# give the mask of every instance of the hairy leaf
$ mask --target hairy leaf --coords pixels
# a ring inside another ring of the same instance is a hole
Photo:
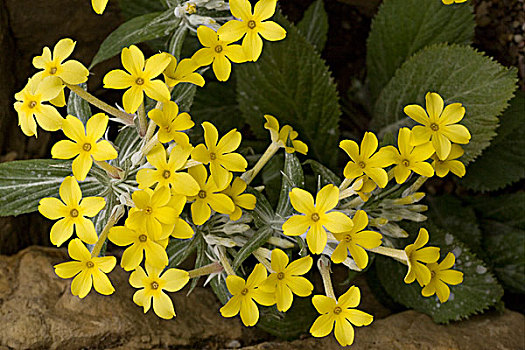
[[[270,226],[265,226],[254,232],[253,236],[249,238],[247,242],[239,249],[236,255],[232,264],[232,269],[237,270],[246,259],[256,250],[266,243],[271,236],[273,235],[274,231]]]
[[[169,261],[168,268],[177,267],[189,257],[198,247],[203,245],[202,237],[196,233],[194,237],[190,239],[183,240],[177,239],[170,239],[166,251],[168,255]]]
[[[80,119],[85,126],[86,123],[92,115],[92,111],[88,102],[81,98],[75,93],[71,90],[68,98],[67,107],[67,113],[76,117]],[[80,84],[82,89],[87,90],[87,85],[84,83]]]
[[[341,183],[341,179],[334,173],[328,168],[322,164],[316,161],[312,160],[307,160],[302,164],[309,164],[317,178],[320,177],[321,182],[321,186],[329,184],[333,184],[337,186]]]
[[[317,0],[311,4],[305,12],[303,17],[297,25],[297,27],[301,33],[310,43],[316,47],[319,52],[323,51],[327,38],[329,25],[328,22],[328,16],[325,9],[323,0]]]
[[[293,208],[289,199],[289,193],[294,187],[304,188],[304,176],[302,167],[298,159],[294,153],[285,153],[285,157],[284,168],[282,174],[282,180],[281,191],[276,211],[276,214],[283,218],[292,214]]]

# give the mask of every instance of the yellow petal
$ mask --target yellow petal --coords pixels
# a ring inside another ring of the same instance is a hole
[[[310,295],[313,291],[313,287],[312,283],[305,278],[296,276],[286,277],[286,283],[293,293],[301,297],[305,297]]]
[[[437,281],[436,286],[436,293],[441,303],[443,303],[447,301],[449,299],[450,295],[450,289],[446,284],[439,281]]]
[[[137,233],[135,231],[128,228],[124,226],[115,226],[110,229],[108,236],[109,240],[113,243],[119,246],[125,246],[129,245],[133,243],[137,237]]]
[[[248,277],[246,281],[246,285],[245,287],[249,289],[253,289],[259,285],[265,280],[267,276],[267,272],[265,266],[260,263],[258,263],[255,267],[252,272]]]
[[[116,265],[116,258],[113,256],[104,256],[102,257],[96,257],[92,258],[93,261],[96,265],[98,269],[105,273],[110,273]]]
[[[93,286],[95,290],[99,293],[104,295],[108,295],[112,294],[115,290],[106,274],[103,273],[99,270],[94,270],[93,275],[92,273],[93,282]]]
[[[277,0],[259,0],[256,4],[254,8],[254,19],[257,21],[263,21],[271,17],[272,17],[275,12],[276,4],[277,4]]]
[[[278,41],[284,39],[286,36],[286,30],[283,28],[278,24],[272,21],[269,21],[261,23],[256,27],[258,27],[260,35],[265,39],[271,41]]]
[[[52,60],[51,53],[50,49],[47,46],[43,48],[43,51],[41,56],[35,56],[32,61],[34,67],[38,69],[45,69],[46,67],[46,63],[48,63]]]
[[[233,296],[224,306],[220,308],[220,312],[223,317],[232,317],[236,315],[240,312],[242,298],[239,296]]]
[[[76,44],[73,40],[68,38],[64,38],[59,41],[55,46],[53,50],[53,60],[57,62],[61,62],[71,55],[74,49]]]
[[[316,319],[312,325],[310,329],[310,333],[315,337],[324,337],[328,335],[333,329],[335,320],[332,314],[323,314]],[[318,296],[314,296],[315,299]],[[334,309],[330,310],[331,311]]]
[[[352,309],[350,310],[346,310],[345,315],[347,318],[353,325],[358,326],[366,326],[370,324],[373,320],[373,316],[369,314],[359,310]]]
[[[404,111],[410,118],[419,123],[423,125],[429,125],[429,118],[427,114],[423,108],[421,106],[417,105],[409,105],[404,107]]]
[[[211,214],[211,210],[209,206],[206,202],[201,200],[196,200],[191,206],[192,219],[194,224],[197,225],[201,225],[205,223],[209,218]]]
[[[113,70],[107,73],[103,79],[104,87],[105,88],[120,89],[124,89],[129,87],[134,84],[134,80],[131,75],[122,70],[116,69],[118,70]]]
[[[71,258],[75,260],[81,261],[83,262],[91,260],[91,255],[87,248],[85,246],[81,241],[80,239],[76,238],[72,240],[71,240],[68,245],[68,253]]]
[[[370,158],[375,151],[376,151],[378,146],[378,142],[377,138],[374,133],[370,132],[366,132],[361,143],[360,152],[360,156],[365,159]]]
[[[349,252],[352,257],[356,263],[356,264],[360,269],[364,269],[368,264],[368,256],[366,251],[362,248],[361,247],[354,244],[349,244],[348,247]]]
[[[289,262],[289,259],[287,255],[281,250],[276,248],[272,251],[271,256],[271,267],[273,271],[278,272],[284,272]]]
[[[170,62],[169,56],[163,53],[159,53],[152,56],[146,61],[145,65],[144,74],[147,78],[152,79],[160,75],[165,69]]]
[[[337,340],[341,346],[347,346],[352,344],[354,340],[354,330],[352,326],[346,319],[342,318],[337,318],[335,322],[335,327],[334,334]]]
[[[160,317],[164,319],[170,319],[174,317],[175,313],[172,301],[164,292],[160,292],[158,295],[153,297],[153,309],[156,314]]]
[[[135,288],[141,288],[145,286],[145,281],[147,278],[147,276],[144,270],[141,266],[138,266],[131,274],[129,278],[129,284]]]
[[[313,254],[320,254],[325,247],[327,242],[327,237],[326,232],[321,226],[316,224],[311,226],[307,234],[306,239],[308,246],[310,250]]]
[[[77,274],[83,269],[84,265],[82,262],[74,261],[69,261],[67,262],[58,264],[54,266],[55,272],[59,277],[64,279],[73,277]]]
[[[420,145],[426,143],[431,139],[432,135],[432,133],[430,127],[417,125],[412,130],[411,144],[415,146],[416,145]]]
[[[133,296],[133,300],[138,306],[142,306],[144,310],[144,314],[145,313],[150,309],[151,305],[152,295],[145,292],[145,288],[140,290],[136,291]]]
[[[60,78],[66,83],[75,85],[83,83],[87,81],[89,73],[88,69],[81,63],[75,60],[70,60],[64,63],[63,63],[61,67],[62,69],[59,75]]]
[[[247,0],[231,0],[229,4],[230,4],[230,8],[231,12],[234,17],[239,18],[245,21],[251,19],[252,15],[252,10],[250,2]]]
[[[78,181],[84,181],[87,176],[88,173],[92,166],[93,161],[91,156],[87,153],[83,152],[81,152],[74,160],[72,164],[73,174]]]
[[[253,326],[257,323],[259,316],[259,311],[255,302],[251,299],[246,297],[242,299],[240,309],[241,320],[245,326]]]
[[[263,43],[261,37],[257,33],[253,31],[249,31],[244,38],[242,42],[242,46],[246,53],[247,59],[253,61],[257,61],[262,51]]]
[[[343,241],[336,246],[331,256],[331,260],[335,263],[341,263],[347,259],[348,255],[348,245]]]
[[[78,204],[82,198],[82,193],[80,187],[74,177],[69,176],[64,179],[59,189],[60,198],[61,197],[65,204],[69,206]]]
[[[219,157],[220,164],[225,168],[228,170],[235,172],[242,172],[246,170],[248,164],[245,158],[241,155],[237,153],[227,153],[229,154],[224,154]]]
[[[108,2],[108,0],[92,0],[92,6],[95,12],[100,15],[101,14],[103,13],[105,9]]]
[[[312,222],[308,217],[301,215],[296,215],[291,217],[283,224],[282,229],[285,235],[293,236],[297,236],[301,235],[306,232],[310,226]]]
[[[290,201],[295,210],[301,213],[305,214],[309,214],[315,211],[314,201],[312,195],[308,192],[302,189],[298,188],[294,188],[289,194]]]
[[[340,142],[339,147],[343,149],[355,163],[360,161],[359,148],[359,147],[356,142],[355,142],[351,140],[344,140]]]
[[[39,113],[35,113],[36,120],[39,125],[43,129],[47,131],[55,131],[59,130],[62,126],[64,120],[54,106],[46,105],[41,105]]]
[[[352,308],[354,308],[358,306],[360,302],[361,294],[359,288],[356,286],[351,286],[346,292],[339,297],[337,304],[339,306],[343,309]]]
[[[161,102],[166,102],[170,100],[171,96],[168,88],[165,83],[159,80],[153,80],[144,84],[144,91],[148,97]]]
[[[175,292],[180,290],[187,284],[189,280],[189,276],[188,272],[183,270],[171,268],[167,270],[167,271],[163,273],[162,278],[166,283],[163,288],[167,291],[171,292]]]
[[[144,99],[143,88],[135,85],[126,91],[123,96],[123,105],[126,112],[131,114],[136,112],[141,104],[142,104]]]
[[[335,186],[331,184],[328,184],[321,189],[317,194],[315,204],[316,209],[319,213],[323,213],[332,209],[338,204],[339,200],[339,189]]]
[[[439,121],[440,124],[445,125],[453,124],[458,122],[464,117],[465,113],[465,109],[462,105],[461,103],[454,103],[445,107]]]
[[[114,147],[113,147],[109,141],[105,140],[102,140],[92,146],[92,152],[91,154],[93,158],[94,159],[98,161],[104,161],[114,159],[118,157],[118,154]]]
[[[449,125],[440,127],[441,132],[451,141],[456,143],[463,144],[468,144],[471,138],[471,135],[467,128],[462,125],[457,124],[453,125]]]
[[[218,55],[214,58],[212,66],[214,72],[216,76],[219,81],[227,81],[230,75],[231,71],[231,64],[229,60],[227,59],[225,55]]]
[[[68,115],[63,123],[62,128],[65,135],[72,140],[78,142],[84,142],[86,137],[85,132],[84,126],[80,120],[74,116]]]
[[[133,270],[139,266],[143,259],[143,247],[138,244],[133,244],[123,252],[121,260],[121,266],[124,270],[129,271]]]
[[[443,100],[439,95],[440,94],[428,92],[425,97],[426,103],[426,109],[427,109],[431,124],[437,122],[443,110],[444,105],[444,101]]]
[[[276,295],[276,305],[278,310],[282,312],[286,312],[291,306],[293,301],[293,295],[291,289],[283,283],[279,283],[277,284]]]
[[[42,198],[39,203],[38,210],[41,214],[47,218],[52,220],[56,220],[63,217],[67,214],[67,209],[65,205],[59,200],[56,198],[51,197],[47,198]]]
[[[194,233],[194,232],[190,225],[185,221],[184,220],[179,218],[175,224],[175,225],[171,234],[174,238],[183,239],[188,239],[193,237]]]
[[[92,280],[91,273],[86,270],[82,270],[73,280],[71,286],[71,291],[73,295],[79,296],[79,298],[83,298],[90,292],[92,285]]]
[[[351,230],[353,226],[352,220],[345,214],[341,212],[332,211],[332,212],[324,214],[322,217],[322,224],[325,228],[331,232],[345,232]]]
[[[85,218],[81,218],[78,220],[76,220],[75,224],[77,236],[84,242],[88,244],[95,244],[98,239],[93,222],[90,220]]]
[[[217,30],[217,34],[218,34],[221,41],[229,42],[233,42],[237,41],[242,38],[242,36],[249,30],[245,22],[236,20],[230,20],[223,25]],[[230,5],[231,7],[231,2]]]
[[[105,206],[106,203],[104,198],[100,197],[88,197],[83,199],[80,203],[80,206],[82,210],[82,215],[84,216],[93,217],[99,213]]]
[[[107,128],[108,120],[109,120],[108,116],[103,113],[97,113],[90,118],[87,122],[86,129],[87,137],[93,140],[93,143],[103,137],[105,132]]]
[[[123,48],[121,54],[121,58],[124,68],[134,76],[138,76],[143,72],[144,66],[144,56],[141,50],[135,45],[132,45],[128,48]]]
[[[52,147],[51,152],[53,158],[58,159],[70,159],[76,156],[80,153],[80,148],[81,148],[78,144],[68,140],[60,140]]]

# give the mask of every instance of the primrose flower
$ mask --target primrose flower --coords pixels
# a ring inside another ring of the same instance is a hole
[[[129,212],[129,221],[136,221],[138,226],[145,228],[153,240],[157,241],[168,235],[171,231],[176,220],[177,216],[175,209],[167,205],[171,198],[170,191],[167,187],[159,187],[154,191],[148,188],[144,190],[136,191],[132,193],[132,199],[135,205]]]
[[[218,33],[223,40],[236,41],[245,36],[242,42],[242,46],[246,53],[248,60],[257,61],[262,51],[263,43],[261,36],[265,39],[271,41],[276,41],[284,39],[286,35],[286,30],[276,23],[272,21],[265,21],[274,15],[276,7],[277,0],[261,0],[257,2],[252,13],[252,8],[249,0],[232,0],[229,2],[231,12],[233,16],[240,20],[230,20],[218,29]]]
[[[267,272],[264,266],[260,263],[255,266],[252,272],[248,277],[246,281],[241,277],[234,275],[229,275],[226,279],[226,284],[229,291],[233,296],[220,310],[222,317],[233,317],[240,313],[241,320],[245,326],[254,326],[257,322],[259,318],[259,311],[255,302],[267,306],[273,305],[275,302],[273,294],[265,291],[259,287],[265,280],[267,276]]]
[[[438,297],[441,303],[445,302],[449,299],[450,293],[450,288],[446,285],[457,285],[463,282],[463,273],[459,271],[450,269],[452,268],[455,262],[455,257],[450,251],[441,263],[433,263],[427,264],[427,266],[431,272],[431,277],[430,281],[422,290],[422,296],[427,297],[437,294]]]
[[[179,145],[175,146],[170,153],[168,161],[166,159],[167,155],[166,150],[161,144],[157,144],[147,155],[147,161],[157,169],[144,168],[138,171],[136,177],[140,189],[148,188],[157,183],[159,187],[165,186],[170,187],[177,193],[187,196],[194,196],[198,194],[199,186],[192,176],[185,172],[177,172],[183,168],[187,161],[192,149],[183,147]]]
[[[121,265],[124,270],[128,271],[136,269],[142,261],[144,256],[146,257],[146,265],[150,265],[161,269],[168,265],[168,256],[163,246],[155,241],[150,233],[142,226],[138,225],[137,221],[130,220],[126,220],[125,226],[115,226],[110,229],[108,236],[110,241],[119,246],[131,246],[124,251],[121,260]],[[169,233],[165,237],[160,236],[160,240],[168,238]]]
[[[165,83],[160,80],[154,78],[160,75],[168,65],[170,61],[169,57],[162,53],[156,54],[151,57],[145,62],[144,56],[138,47],[132,45],[128,48],[123,48],[121,55],[122,63],[127,72],[118,69],[108,72],[103,79],[104,87],[114,89],[123,89],[130,88],[123,94],[123,107],[127,113],[135,113],[144,100],[144,93],[149,97],[156,101],[167,102],[171,98],[170,93]]]
[[[168,102],[164,103],[162,109],[153,109],[148,112],[148,117],[156,123],[159,127],[158,138],[161,143],[166,143],[173,140],[179,144],[184,145],[189,145],[189,139],[187,134],[182,131],[189,130],[195,125],[188,113],[184,112],[179,114],[179,109],[177,104],[172,101]]]
[[[361,143],[360,148],[355,141],[349,140],[345,140],[341,141],[339,146],[349,155],[351,159],[344,168],[344,175],[346,178],[353,179],[365,174],[373,180],[379,187],[384,188],[388,182],[388,176],[384,168],[392,164],[390,153],[387,148],[381,148],[377,153],[378,143],[377,137],[372,132],[366,132]]]
[[[193,237],[194,232],[191,226],[184,220],[180,216],[180,215],[184,209],[186,202],[186,196],[174,194],[172,189],[172,195],[170,201],[168,202],[168,206],[174,209],[176,214],[175,221],[171,234],[174,238],[181,239],[188,239]]]
[[[232,44],[235,40],[227,41],[218,36],[214,30],[203,25],[202,25],[197,28],[197,35],[200,42],[204,47],[200,49],[190,58],[199,65],[197,66],[206,66],[212,64],[213,71],[219,81],[227,81],[231,73],[231,61],[235,63],[242,63],[247,61],[245,53],[240,45]]]
[[[271,267],[273,271],[264,283],[264,285],[269,287],[275,293],[277,309],[282,312],[286,312],[291,307],[293,300],[293,294],[303,297],[309,296],[313,292],[313,287],[312,283],[302,276],[311,269],[313,261],[312,257],[306,256],[294,261],[289,264],[289,258],[281,249],[274,249],[271,254]]]
[[[246,190],[247,186],[246,182],[239,177],[234,179],[233,183],[224,190],[222,192],[232,199],[235,206],[234,210],[230,215],[229,213],[230,220],[235,221],[240,219],[242,215],[242,208],[250,210],[254,210],[256,203],[256,198],[253,194],[245,193],[243,192]]]
[[[405,182],[412,171],[420,175],[427,177],[432,177],[434,174],[434,170],[430,163],[424,162],[434,154],[434,149],[431,143],[428,142],[418,146],[413,146],[410,142],[412,135],[411,129],[405,128],[400,128],[398,135],[398,149],[392,146],[387,147],[391,152],[393,163],[395,164],[394,171],[396,182],[400,184]]]
[[[104,207],[106,203],[103,197],[87,197],[83,199],[81,190],[75,178],[68,175],[60,185],[59,192],[61,200],[52,197],[44,198],[40,200],[38,209],[41,214],[47,218],[53,220],[61,219],[52,226],[50,233],[50,239],[53,244],[59,246],[71,237],[75,228],[78,237],[88,244],[94,244],[98,239],[93,222],[85,217],[93,217],[99,213]]]
[[[168,53],[164,53],[170,58],[170,62],[165,69],[163,73],[166,83],[169,87],[173,87],[180,83],[190,83],[201,87],[204,86],[205,82],[204,78],[199,74],[194,71],[200,67],[194,60],[190,59],[184,59],[177,63],[177,59],[172,55]]]
[[[65,279],[74,277],[71,286],[71,293],[83,299],[90,291],[93,286],[97,292],[104,295],[111,295],[115,290],[106,274],[112,271],[116,264],[116,258],[112,256],[98,257],[92,257],[89,251],[79,239],[72,239],[68,246],[68,253],[71,258],[77,260],[58,264],[54,266],[56,274],[61,278]]]
[[[308,148],[306,144],[300,140],[296,140],[298,134],[291,126],[287,125],[284,126],[280,129],[278,120],[274,117],[270,115],[265,115],[266,122],[263,127],[269,130],[271,136],[272,142],[278,144],[280,147],[285,148],[285,152],[292,153],[296,151],[302,154],[307,154]],[[288,146],[288,139],[290,139],[292,146]]]
[[[97,113],[88,120],[85,128],[81,121],[74,116],[68,115],[63,123],[62,127],[64,134],[74,142],[67,140],[58,141],[51,149],[52,157],[58,159],[69,159],[76,157],[72,164],[73,174],[78,181],[84,181],[92,165],[93,159],[97,161],[104,161],[114,159],[118,156],[117,152],[111,144],[106,140],[97,141],[103,137],[107,127],[109,117],[102,113]]]
[[[353,224],[351,219],[343,213],[335,211],[328,212],[337,206],[339,199],[339,189],[332,184],[328,184],[321,189],[317,194],[315,204],[312,195],[308,192],[299,188],[295,188],[289,193],[290,201],[295,210],[305,215],[295,215],[291,217],[283,224],[282,228],[284,235],[295,236],[301,235],[307,232],[306,238],[308,246],[311,252],[315,254],[320,254],[326,245],[327,241],[326,229],[332,232],[343,232],[348,231],[352,228]]]
[[[42,79],[38,77],[32,77],[28,82],[24,88],[19,92],[15,94],[16,101],[13,106],[18,115],[19,125],[24,134],[28,136],[37,136],[37,122],[44,130],[51,131],[55,131],[60,129],[64,120],[55,107],[43,103],[53,100],[62,90],[62,84],[59,78],[53,77]]]
[[[189,197],[187,201],[193,201],[191,208],[192,218],[195,225],[202,225],[208,220],[211,215],[211,211],[210,207],[217,212],[225,214],[230,214],[235,210],[235,206],[231,198],[223,193],[219,193],[228,185],[228,181],[223,187],[218,187],[211,177],[209,179],[208,176],[207,171],[204,165],[199,165],[189,168],[188,173],[198,182],[200,189],[195,197]]]
[[[439,258],[439,247],[428,247],[422,248],[428,243],[429,235],[427,229],[421,228],[415,242],[405,247],[404,249],[408,259],[408,272],[404,279],[405,283],[409,284],[413,282],[417,279],[418,283],[422,286],[427,285],[431,279],[431,273],[428,267],[422,264],[423,263],[429,264],[430,263],[435,263]]]
[[[380,233],[372,231],[362,231],[368,226],[368,216],[364,210],[357,211],[352,219],[354,225],[349,232],[333,233],[339,243],[335,249],[331,257],[332,261],[336,263],[342,263],[347,257],[347,251],[348,251],[360,269],[364,269],[368,264],[368,256],[365,249],[372,249],[380,246],[382,237]]]
[[[218,131],[210,122],[204,122],[202,125],[204,129],[204,134],[205,144],[200,144],[196,146],[191,155],[193,159],[204,164],[210,164],[210,170],[212,178],[219,188],[225,188],[230,179],[230,171],[239,172],[245,171],[247,166],[247,162],[243,156],[237,153],[232,153],[240,146],[242,135],[236,129],[232,129],[219,140]]]
[[[371,192],[377,188],[377,184],[371,179],[366,175],[362,175],[355,180],[357,181],[362,180],[363,182],[360,188],[356,191],[359,196],[365,203],[370,197]]]
[[[457,124],[465,115],[465,109],[461,103],[455,103],[448,105],[444,108],[444,102],[439,94],[428,92],[425,97],[426,101],[426,112],[420,105],[409,105],[404,108],[404,111],[409,117],[422,125],[416,125],[412,130],[412,145],[422,145],[430,140],[440,160],[446,160],[451,150],[451,142],[462,144],[469,143],[471,136],[467,128],[463,125]]]
[[[101,15],[104,11],[107,5],[108,1],[109,0],[91,0],[93,10],[98,14]]]
[[[42,55],[34,57],[32,62],[34,67],[38,69],[42,69],[44,70],[36,74],[40,77],[43,78],[50,76],[54,76],[58,77],[63,81],[68,84],[76,85],[88,81],[89,70],[81,63],[75,60],[70,60],[63,62],[66,59],[71,55],[75,47],[76,42],[68,38],[63,38],[55,45],[52,55],[49,47],[44,47]]]
[[[129,282],[135,288],[142,288],[134,293],[133,300],[136,304],[143,307],[145,313],[150,309],[153,299],[153,310],[158,316],[164,319],[170,319],[174,317],[175,313],[172,301],[164,291],[171,292],[176,292],[183,288],[189,281],[189,275],[187,271],[171,268],[166,270],[161,277],[162,268],[156,268],[146,264],[146,273],[140,265],[130,276]]]
[[[436,175],[440,177],[445,177],[450,171],[454,174],[459,177],[463,177],[466,172],[465,165],[460,161],[456,159],[460,158],[464,154],[464,150],[460,146],[456,144],[452,144],[451,150],[448,156],[445,160],[441,160],[435,155],[431,158],[434,160],[432,164],[435,170]]]
[[[351,345],[354,340],[354,331],[353,326],[368,326],[373,320],[373,316],[360,310],[354,309],[360,304],[360,289],[356,286],[352,286],[347,292],[340,296],[337,301],[333,298],[321,295],[316,295],[312,298],[312,302],[317,311],[321,314],[312,325],[309,332],[315,337],[323,337],[328,335],[334,328],[335,322],[335,337],[341,346]]]

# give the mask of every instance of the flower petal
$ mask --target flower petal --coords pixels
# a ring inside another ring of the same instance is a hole
[[[64,38],[59,41],[55,46],[53,50],[53,60],[57,62],[61,62],[71,55],[75,47],[76,43],[76,42],[69,38]]]
[[[321,189],[316,195],[315,206],[316,210],[320,213],[323,213],[332,209],[338,204],[339,200],[339,189],[332,184],[328,184]]]
[[[245,287],[245,281],[241,277],[234,275],[228,275],[226,279],[226,284],[229,291],[232,295],[236,295],[241,293],[242,289],[246,288]]]
[[[311,226],[307,234],[306,239],[308,246],[310,250],[313,254],[321,254],[324,249],[326,245],[327,241],[327,236],[326,232],[321,225],[316,225]]]
[[[77,261],[69,261],[67,262],[58,264],[54,266],[55,272],[59,277],[64,279],[69,278],[71,278],[77,274],[81,271],[85,265],[81,262]]]
[[[349,231],[353,228],[353,223],[351,219],[345,214],[341,212],[333,211],[323,215],[322,225],[329,231],[338,233],[339,232],[344,232]]]
[[[112,70],[105,75],[103,80],[104,88],[119,89],[125,89],[133,85],[134,81],[133,77],[124,71],[119,69],[115,70]]]
[[[259,23],[257,27],[258,27],[260,35],[265,39],[271,41],[278,41],[284,39],[286,36],[286,30],[278,24],[272,21],[266,21],[268,22]]]
[[[277,0],[260,0],[255,4],[253,16],[256,21],[263,21],[273,16],[275,12]]]
[[[92,275],[93,279],[93,286],[95,290],[99,293],[104,295],[108,295],[112,294],[115,290],[106,274],[103,273],[99,270],[94,270]]]
[[[312,222],[308,217],[301,215],[296,215],[291,217],[283,224],[282,228],[284,235],[294,236],[298,236],[303,234],[307,231],[310,226]]]
[[[153,309],[156,314],[160,317],[164,319],[170,319],[174,317],[175,313],[172,301],[168,295],[161,291],[158,295],[153,297]]]
[[[274,272],[284,272],[289,262],[289,259],[286,253],[285,253],[280,249],[277,248],[272,251],[271,256],[271,267]]]
[[[141,50],[135,45],[132,45],[128,48],[123,48],[121,54],[121,60],[124,67],[130,73],[135,76],[139,75],[143,72],[144,66],[144,56]]]
[[[90,292],[92,285],[92,280],[91,273],[87,270],[82,270],[73,280],[71,286],[71,291],[73,295],[77,295],[79,298],[83,298]]]
[[[171,268],[162,274],[162,279],[166,282],[163,289],[170,292],[174,292],[178,291],[184,287],[189,281],[189,273],[186,271],[178,269]]]
[[[315,337],[324,337],[328,335],[333,329],[335,320],[332,314],[323,314],[316,319],[312,325],[310,329],[310,333]],[[316,297],[318,296],[314,296],[314,298]],[[334,309],[330,310],[331,311]]]
[[[298,188],[293,188],[289,194],[290,201],[294,209],[301,213],[305,214],[309,214],[315,211],[313,196],[308,192],[302,189]]]
[[[301,297],[305,297],[310,295],[312,293],[313,289],[313,284],[305,278],[296,276],[286,277],[286,283],[293,293]]]
[[[236,315],[240,312],[242,298],[239,296],[233,296],[224,306],[220,308],[220,312],[223,317],[232,317]]]
[[[214,60],[212,66],[214,72],[216,76],[219,81],[227,81],[231,73],[231,64],[229,60],[227,59],[225,55],[217,55]]]
[[[438,121],[441,114],[443,110],[444,104],[444,102],[440,95],[436,93],[428,92],[425,97],[426,103],[426,107],[429,117],[429,119],[430,123],[434,123]]]
[[[39,203],[38,210],[43,216],[47,218],[52,220],[56,220],[63,217],[67,214],[67,209],[65,205],[59,199],[51,197],[46,198],[42,198]]]
[[[245,326],[253,326],[257,323],[259,316],[259,311],[257,306],[254,301],[250,298],[243,298],[241,302],[240,310],[241,320]]]
[[[342,318],[338,318],[335,323],[335,327],[334,334],[337,340],[341,346],[347,346],[352,344],[354,340],[354,330],[351,324],[346,319]]]

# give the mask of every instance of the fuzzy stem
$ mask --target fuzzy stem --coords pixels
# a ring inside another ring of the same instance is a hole
[[[341,184],[340,183],[339,189],[341,192],[345,190],[350,185],[352,181],[351,179],[345,177],[345,178]]]
[[[188,272],[189,274],[190,279],[198,277],[222,272],[224,269],[222,265],[218,262],[214,262],[212,263],[190,271]]]
[[[114,207],[113,211],[97,241],[92,251],[91,256],[96,258],[100,253],[101,249],[107,238],[109,231],[118,221],[124,214],[125,210],[124,210],[123,206],[119,205]]]
[[[405,197],[416,192],[424,184],[428,178],[429,177],[421,176],[413,183],[413,184],[402,193],[402,197]]]
[[[325,291],[326,295],[329,297],[336,299],[330,275],[330,262],[326,257],[322,256],[321,256],[318,261],[317,265],[322,278]]]
[[[407,263],[408,259],[404,250],[381,246],[379,247],[374,248],[370,249],[366,249],[368,250],[375,253],[386,256],[388,256],[402,262]]]
[[[225,257],[224,247],[220,246],[221,247],[218,247],[219,254],[218,258],[219,258],[220,263],[224,269],[225,272],[229,275],[236,275],[228,260],[226,256]]]
[[[115,166],[111,165],[105,161],[98,161],[94,160],[95,164],[101,168],[106,171],[106,172],[111,178],[118,179],[122,179],[124,176],[124,170]]]
[[[276,143],[272,142],[254,166],[253,168],[247,171],[241,175],[241,179],[245,181],[248,186],[260,171],[279,149],[281,147]]]
[[[138,110],[139,124],[139,134],[142,138],[143,137],[145,136],[147,132],[148,124],[146,117],[144,102],[140,105],[140,106]]]

